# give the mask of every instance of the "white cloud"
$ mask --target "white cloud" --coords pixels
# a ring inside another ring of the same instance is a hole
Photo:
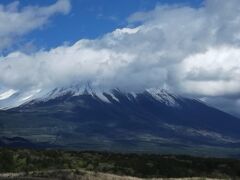
[[[134,91],[140,90],[153,87],[160,87],[169,89],[184,94],[200,97],[205,99],[213,104],[217,101],[215,97],[230,101],[235,107],[238,103],[236,99],[240,99],[240,16],[239,12],[240,8],[240,1],[236,0],[221,1],[217,0],[207,0],[202,7],[197,9],[189,7],[179,6],[158,6],[153,10],[149,12],[142,12],[136,13],[129,18],[129,24],[139,22],[142,24],[134,28],[128,28],[118,29],[96,40],[81,40],[70,46],[61,46],[49,51],[41,51],[29,55],[18,52],[14,52],[5,57],[1,57],[0,64],[0,70],[1,74],[0,79],[1,85],[6,89],[22,90],[27,89],[41,89],[67,85],[73,83],[90,83],[94,86],[106,88],[113,88],[117,87]],[[43,11],[48,15],[60,8],[61,6],[54,5]],[[66,1],[58,1],[62,3]]]
[[[219,96],[239,94],[240,92],[240,47],[221,47],[219,48],[210,49],[203,53],[197,54],[192,55],[185,59],[179,67],[180,74],[182,79],[178,79],[183,83],[179,84],[182,86],[184,92],[195,94],[199,94],[209,96]]]
[[[19,1],[16,1],[8,5],[4,6],[5,5],[0,5],[0,42],[1,40],[0,46],[0,50],[10,46],[13,42],[15,38],[23,35],[35,29],[40,28],[47,23],[50,17],[58,13],[60,13],[65,14],[69,12],[70,8],[70,4],[69,0],[58,0],[56,3],[49,6],[44,7],[32,6],[28,6],[23,8],[19,8]]]

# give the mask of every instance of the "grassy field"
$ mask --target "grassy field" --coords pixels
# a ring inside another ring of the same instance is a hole
[[[80,152],[56,150],[41,150],[19,149],[5,149],[0,149],[0,178],[5,179],[19,179],[23,178],[32,179],[85,179],[131,179],[130,177],[154,179],[152,178],[184,178],[199,177],[223,179],[240,179],[240,160],[232,159],[208,158],[203,158],[187,156],[143,154],[126,154],[103,152]]]
[[[123,176],[106,173],[96,172],[87,171],[83,170],[56,170],[54,171],[37,171],[25,173],[8,173],[0,174],[0,179],[4,179],[9,180],[9,179],[14,180],[142,180],[143,178],[133,177],[127,176]],[[218,180],[215,178],[193,177],[195,178],[144,178],[145,180],[176,180]],[[230,178],[226,178],[224,179],[228,179]]]

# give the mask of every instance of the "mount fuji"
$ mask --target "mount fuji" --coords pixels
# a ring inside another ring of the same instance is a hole
[[[196,99],[179,96],[162,89],[149,89],[136,93],[123,91],[116,89],[105,91],[98,90],[87,87],[72,86],[68,88],[59,88],[49,91],[36,90],[23,93],[10,90],[0,94],[0,132],[0,136],[11,138],[16,137],[23,138],[34,144],[43,143],[48,144],[52,147],[83,150],[103,150],[127,152],[151,152],[195,154],[214,155],[239,155],[240,145],[240,119],[212,107]]]

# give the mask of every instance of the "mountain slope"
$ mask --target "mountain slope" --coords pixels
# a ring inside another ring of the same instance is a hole
[[[8,136],[20,136],[38,142],[46,142],[65,147],[95,150],[140,151],[150,151],[155,152],[161,150],[167,151],[170,149],[174,150],[184,151],[190,147],[203,146],[235,149],[240,147],[240,120],[230,115],[208,106],[198,100],[186,98],[171,94],[166,91],[152,89],[139,93],[127,93],[116,89],[105,93],[97,92],[88,89],[83,92],[61,89],[57,89],[44,98],[34,100],[16,108],[0,112],[0,124],[2,128],[1,135]]]

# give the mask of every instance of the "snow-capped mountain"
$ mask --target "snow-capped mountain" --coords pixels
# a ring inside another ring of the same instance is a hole
[[[20,92],[22,91],[16,91],[11,89],[3,92],[0,95],[0,109],[4,110],[14,108],[30,102],[32,102],[31,103],[40,101],[38,102],[46,101],[60,97],[66,95],[74,96],[78,96],[86,94],[90,95],[95,98],[104,102],[108,103],[112,103],[113,100],[117,102],[119,102],[119,100],[112,91],[120,91],[119,89],[106,90],[98,89],[94,89],[89,86],[69,86],[71,87],[57,88],[56,88],[48,90],[43,90],[39,89],[26,91]],[[163,89],[152,88],[150,89],[146,89],[145,91],[141,91],[147,93],[153,97],[155,99],[168,106],[174,106],[176,107],[180,105],[175,101],[176,98],[180,99],[180,96],[175,95],[172,93],[170,93]],[[122,94],[123,92],[129,99],[133,99],[137,97],[137,95],[141,93],[141,92],[136,93],[134,92],[127,92],[121,91]]]
[[[202,147],[209,152],[210,151],[217,148],[222,149],[226,148],[228,153],[235,153],[240,146],[240,121],[239,119],[205,104],[198,100],[180,96],[161,89],[148,89],[137,93],[122,91],[118,89],[108,90],[103,90],[86,87],[73,86],[68,88],[57,88],[50,91],[33,91],[27,95],[27,93],[23,94],[13,91],[0,95],[1,102],[8,102],[8,106],[1,104],[1,108],[15,107],[4,111],[0,111],[0,127],[2,128],[0,136],[9,137],[18,136],[36,142],[46,143],[67,148],[87,149],[91,150],[142,151],[160,152],[158,151],[201,152]]]

